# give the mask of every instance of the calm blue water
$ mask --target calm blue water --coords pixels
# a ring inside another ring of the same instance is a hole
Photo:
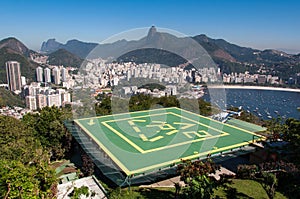
[[[300,111],[297,110],[297,107],[300,107],[300,92],[277,91],[267,90],[229,89],[225,89],[226,97],[226,102],[227,108],[232,107],[230,106],[237,107],[241,106],[245,111],[253,113],[260,117],[264,119],[271,119],[272,116],[276,118],[278,114],[283,117],[287,118],[292,117],[300,120]],[[209,92],[202,97],[207,101],[210,101]],[[224,103],[224,100],[216,100],[216,103]],[[215,88],[210,92],[215,92],[219,89]]]

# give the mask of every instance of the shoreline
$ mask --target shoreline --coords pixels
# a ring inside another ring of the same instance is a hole
[[[261,86],[251,86],[235,85],[207,85],[208,89],[212,88],[216,88],[233,89],[247,89],[252,90],[267,90],[278,91],[295,92],[300,92],[300,89],[286,88],[277,87]]]

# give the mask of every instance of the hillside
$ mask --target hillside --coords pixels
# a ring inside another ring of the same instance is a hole
[[[81,64],[83,60],[79,57],[71,53],[64,49],[60,49],[56,51],[50,54],[49,53],[48,62],[51,65],[60,65],[76,67],[80,67]]]
[[[42,43],[41,50],[43,52],[48,53],[46,54],[52,53],[60,49],[64,49],[76,55],[81,58],[86,58],[86,56],[99,44],[93,43],[89,43],[76,40],[70,40],[65,44],[60,43],[58,42],[54,39],[50,39],[47,41]]]
[[[15,52],[16,53],[24,55],[25,57],[29,57],[30,53],[30,50],[21,42],[15,38],[14,37],[11,37],[4,39],[0,41],[0,49],[4,48],[8,48]]]
[[[20,96],[16,95],[12,92],[2,87],[0,87],[0,107],[7,106],[14,106],[25,107],[25,103],[21,98]]]
[[[38,64],[30,60],[29,58],[22,54],[10,48],[6,47],[2,47],[0,50],[0,83],[7,83],[6,77],[6,73],[5,62],[10,61],[16,61],[20,62],[20,65],[21,75],[33,80],[35,79],[35,69],[38,65]]]

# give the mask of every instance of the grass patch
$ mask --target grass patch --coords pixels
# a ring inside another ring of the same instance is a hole
[[[251,199],[249,198],[258,199],[268,199],[268,196],[261,184],[253,180],[235,179],[233,179],[231,184],[228,186],[237,190],[236,198],[240,198]],[[215,190],[214,197],[218,196],[221,198],[227,198],[228,191],[227,191],[222,188]],[[286,197],[280,193],[278,192],[276,192],[275,197],[275,199],[286,199]]]
[[[149,188],[131,187],[130,191],[128,188],[114,190],[110,195],[110,199],[168,199],[174,199],[175,193],[175,188]],[[232,183],[228,186],[236,190],[236,198],[241,199],[268,199],[268,195],[261,185],[261,184],[253,180],[237,179],[232,179]],[[220,187],[217,191],[216,189],[212,198],[217,198],[226,199],[228,198],[233,199],[234,197],[227,196],[228,191]],[[275,199],[286,199],[288,198],[278,192],[275,193]]]
[[[163,198],[166,199],[170,198],[174,198],[175,188],[145,188],[135,187],[131,187],[130,191],[128,188],[121,189],[117,189],[113,191],[110,195],[110,199],[155,199],[159,199]]]

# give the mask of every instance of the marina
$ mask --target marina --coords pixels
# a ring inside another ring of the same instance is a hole
[[[238,107],[242,106],[243,110],[249,113],[252,113],[263,119],[269,120],[273,118],[277,118],[279,116],[283,118],[287,118],[292,117],[300,120],[300,93],[298,92],[283,91],[275,90],[269,90],[247,89],[237,89],[225,88],[226,99],[216,99],[212,100],[217,104],[218,107],[226,106],[226,108],[234,107]],[[209,90],[214,92],[221,88],[210,88],[203,97],[206,101],[210,101]]]

